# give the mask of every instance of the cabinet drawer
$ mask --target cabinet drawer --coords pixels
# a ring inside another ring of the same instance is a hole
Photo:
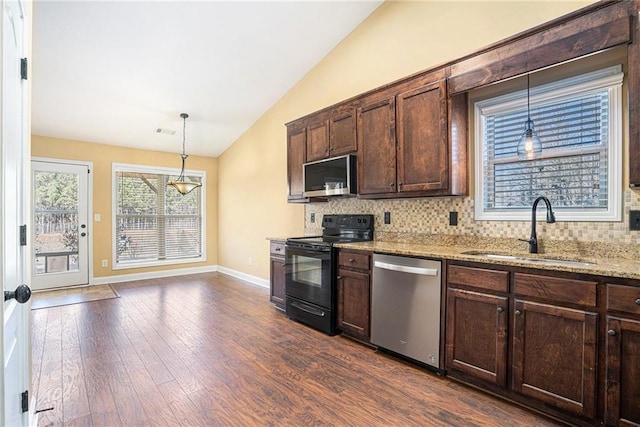
[[[569,279],[521,273],[515,273],[515,294],[542,298],[553,301],[577,304],[581,305],[594,307],[596,304],[596,282],[592,282],[573,279]]]
[[[370,270],[370,253],[360,252],[355,252],[340,250],[338,256],[338,266],[363,270]]]
[[[508,272],[479,268],[450,265],[448,268],[447,280],[448,284],[453,284],[470,286],[482,289],[504,292],[508,292]]]
[[[283,241],[271,241],[270,244],[270,254],[273,255],[277,255],[284,256],[285,254],[285,242]]]
[[[617,310],[640,315],[640,287],[626,286],[623,285],[607,284],[606,288],[607,290],[607,310]]]

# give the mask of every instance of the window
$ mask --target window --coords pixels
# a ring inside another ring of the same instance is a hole
[[[179,170],[155,168],[121,164],[113,164],[114,221],[114,245],[113,264],[115,268],[126,268],[155,265],[161,265],[203,261],[205,257],[204,252],[204,200],[205,172],[187,171],[188,178],[194,181],[203,182],[202,186],[183,196],[165,183],[178,177]]]
[[[619,65],[530,89],[531,118],[535,125],[535,130],[542,141],[543,151],[539,157],[531,160],[520,160],[516,153],[517,143],[524,130],[527,113],[526,90],[476,102],[474,106],[476,147],[475,218],[482,220],[520,220],[529,218],[533,201],[542,194],[550,200],[559,220],[592,221],[621,221],[621,185],[622,109],[621,90],[623,75]]]

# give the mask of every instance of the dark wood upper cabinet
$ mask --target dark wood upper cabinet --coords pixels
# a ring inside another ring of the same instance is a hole
[[[337,108],[329,113],[325,112],[319,114],[317,118],[308,125],[307,130],[307,162],[314,161],[356,152],[357,148],[356,133],[356,112],[354,107],[345,107],[343,108]]]
[[[351,107],[337,109],[332,111],[330,121],[330,136],[329,153],[330,157],[339,156],[357,152],[356,121],[356,109]]]
[[[290,126],[287,131],[287,165],[288,189],[288,200],[291,201],[303,200],[303,165],[306,161],[306,128]]]
[[[631,9],[633,32],[635,36],[632,43],[628,44],[628,56],[627,60],[628,68],[627,78],[629,110],[629,182],[632,187],[640,187],[640,0],[634,0],[628,4]]]
[[[395,121],[395,96],[382,100],[367,104],[358,109],[357,114],[358,156],[357,170],[358,176],[358,195],[396,193],[396,144]]]
[[[322,117],[320,117],[317,122],[310,124],[307,128],[306,151],[306,161],[309,162],[322,159],[329,157],[330,152],[329,141],[329,120]]]
[[[397,183],[399,192],[439,190],[447,189],[449,184],[448,164],[449,160],[447,130],[447,106],[446,79],[417,89],[404,92],[397,96]]]

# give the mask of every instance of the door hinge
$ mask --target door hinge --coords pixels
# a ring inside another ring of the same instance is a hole
[[[20,241],[20,246],[26,246],[27,244],[27,226],[26,224],[24,225],[20,225],[20,237],[19,235]]]
[[[20,67],[21,79],[23,80],[27,80],[28,74],[27,76],[28,70],[28,62],[27,58],[21,58],[20,62]]]
[[[21,394],[21,400],[22,412],[28,412],[29,408],[29,404],[28,389]]]

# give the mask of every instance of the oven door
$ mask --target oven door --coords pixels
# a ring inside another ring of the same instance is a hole
[[[286,266],[285,287],[286,295],[330,309],[332,308],[333,289],[332,280],[333,274],[332,251],[331,247],[315,248],[303,247],[287,243],[285,251],[286,257]]]

